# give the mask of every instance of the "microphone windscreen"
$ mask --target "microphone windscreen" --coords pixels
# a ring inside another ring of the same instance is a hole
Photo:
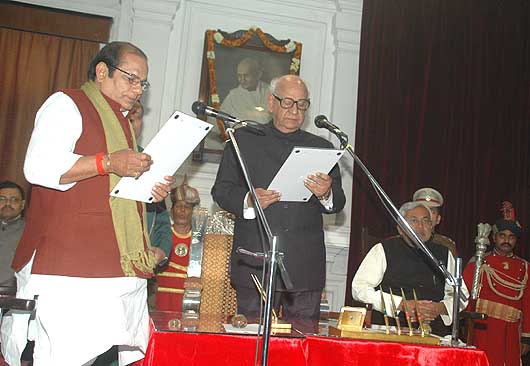
[[[204,115],[205,113],[206,107],[207,107],[205,103],[199,101],[195,101],[192,105],[192,111],[197,115]]]
[[[327,117],[323,115],[319,115],[315,117],[314,122],[317,127],[320,128],[324,127],[325,124],[323,123],[327,121]]]

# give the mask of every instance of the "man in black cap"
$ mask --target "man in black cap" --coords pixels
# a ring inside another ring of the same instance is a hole
[[[505,201],[502,205],[503,218],[497,220],[493,228],[493,238],[494,246],[492,251],[487,253],[479,272],[478,299],[469,303],[470,310],[488,314],[488,319],[480,322],[483,326],[476,326],[474,332],[475,345],[486,352],[491,365],[497,365],[516,366],[520,365],[522,350],[527,350],[530,342],[530,293],[527,289],[528,273],[528,262],[514,254],[514,249],[522,230],[521,226],[515,219],[515,214],[511,203]],[[468,287],[472,286],[475,262],[471,261],[464,270],[464,280]]]

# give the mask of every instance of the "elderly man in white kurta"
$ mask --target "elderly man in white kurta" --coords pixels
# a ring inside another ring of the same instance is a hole
[[[451,332],[453,300],[453,288],[446,283],[445,279],[437,269],[433,267],[426,256],[410,242],[399,226],[398,229],[401,235],[389,238],[373,246],[362,262],[352,282],[352,294],[354,299],[373,304],[374,311],[371,320],[375,324],[383,324],[382,312],[386,309],[388,315],[392,316],[390,290],[392,290],[394,300],[404,325],[404,302],[401,296],[401,288],[407,297],[406,304],[409,309],[415,309],[413,294],[414,290],[418,297],[418,309],[423,319],[430,322],[433,333],[444,336]],[[450,272],[454,274],[455,260],[448,248],[437,243],[432,238],[432,231],[433,227],[431,211],[423,202],[409,202],[402,205],[399,211],[425,245],[432,253]],[[468,295],[467,288],[463,284],[462,293],[467,299]],[[461,303],[461,311],[467,305],[466,301]],[[384,298],[384,306],[380,300]]]
[[[263,74],[262,68],[255,59],[247,57],[241,60],[238,65],[237,70],[238,87],[231,90],[223,101],[220,109],[225,112],[242,120],[249,120],[267,124],[271,119],[271,115],[268,111],[267,96],[269,92],[269,85],[260,80]]]

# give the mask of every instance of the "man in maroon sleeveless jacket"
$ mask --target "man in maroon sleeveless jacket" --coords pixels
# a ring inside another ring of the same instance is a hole
[[[38,111],[24,166],[25,177],[33,184],[31,204],[28,211],[26,227],[13,261],[19,284],[18,296],[29,298],[38,295],[36,319],[34,366],[90,365],[96,357],[114,345],[120,346],[120,365],[128,364],[143,357],[148,337],[146,278],[153,276],[153,268],[164,255],[151,247],[144,222],[145,207],[143,203],[108,196],[119,177],[138,177],[151,168],[151,156],[136,151],[136,144],[126,115],[150,84],[147,80],[148,68],[146,55],[134,45],[123,42],[113,42],[104,47],[91,62],[88,73],[89,81],[79,90],[65,90],[52,94]],[[12,338],[3,347],[15,366],[18,351],[23,341],[16,335],[24,332],[14,316]],[[165,176],[166,182],[158,183],[152,189],[153,200],[160,201],[167,196],[174,178]]]

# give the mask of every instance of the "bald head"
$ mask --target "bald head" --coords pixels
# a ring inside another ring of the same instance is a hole
[[[256,90],[258,82],[262,76],[262,69],[259,63],[255,59],[248,57],[246,57],[239,62],[237,69],[237,75],[238,81],[242,88],[251,91]]]
[[[272,93],[278,94],[279,89],[283,89],[287,88],[287,89],[295,87],[303,89],[305,93],[305,98],[309,98],[309,91],[304,80],[296,75],[282,75],[284,76],[277,77],[272,80],[270,84],[270,89]]]
[[[268,106],[273,118],[274,125],[280,132],[287,133],[291,133],[300,129],[304,121],[306,109],[309,105],[308,97],[309,93],[306,84],[300,77],[293,75],[285,75],[272,80],[270,88],[271,92],[268,97]],[[298,102],[303,99],[303,109],[300,109]]]

